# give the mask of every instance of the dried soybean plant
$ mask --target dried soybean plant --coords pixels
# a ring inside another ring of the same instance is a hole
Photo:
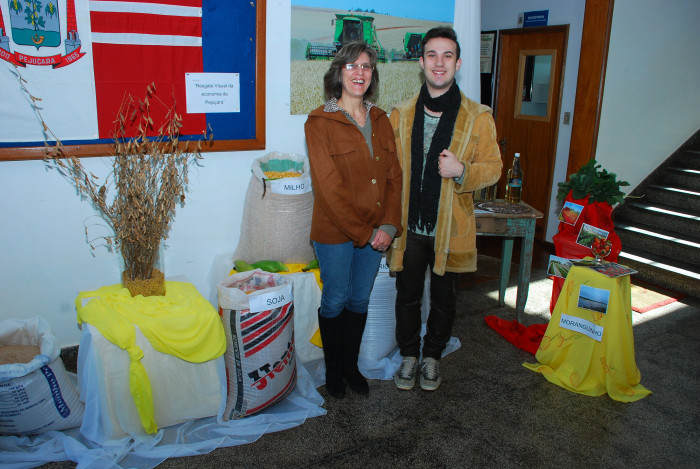
[[[210,127],[197,142],[181,141],[179,131],[182,126],[182,119],[173,106],[169,107],[155,95],[155,84],[147,86],[144,100],[137,100],[130,93],[123,100],[115,121],[114,134],[115,148],[112,157],[112,182],[106,177],[103,182],[83,166],[80,159],[68,153],[61,142],[44,123],[44,128],[57,142],[53,146],[46,144],[46,161],[72,182],[81,197],[88,198],[99,215],[113,231],[113,236],[104,236],[107,245],[118,248],[123,258],[125,270],[122,278],[134,281],[150,279],[157,260],[161,244],[167,237],[177,204],[184,205],[190,166],[195,165],[201,159],[202,141],[211,142],[213,137]],[[161,125],[156,130],[151,111],[152,102],[167,110]],[[136,136],[128,137],[128,132],[136,128]],[[110,200],[108,194],[108,186],[115,191]],[[147,136],[155,130],[155,136]]]

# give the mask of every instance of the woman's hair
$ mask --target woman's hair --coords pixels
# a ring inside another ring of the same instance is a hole
[[[377,63],[377,54],[374,48],[365,43],[359,42],[344,45],[337,53],[324,77],[324,91],[325,99],[327,100],[333,97],[339,99],[342,95],[342,71],[346,64],[355,62],[362,53],[366,53],[370,59],[370,64],[373,68],[370,84],[364,96],[365,99],[372,97],[377,90],[379,85],[379,75],[376,67]]]

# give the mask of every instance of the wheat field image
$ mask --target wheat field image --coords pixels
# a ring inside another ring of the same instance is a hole
[[[290,92],[291,114],[306,114],[324,103],[323,88],[323,77],[330,64],[330,60],[305,60],[306,45],[310,43],[316,44],[333,45],[335,26],[332,22],[336,18],[335,14],[349,14],[348,10],[317,8],[292,5],[291,45],[291,88]],[[377,64],[380,82],[379,91],[373,100],[378,106],[388,112],[393,105],[409,98],[417,92],[422,83],[420,67],[418,61],[392,61],[392,56],[396,56],[403,52],[403,40],[407,32],[422,33],[437,25],[451,26],[450,23],[435,21],[404,18],[372,13],[356,12],[356,14],[373,17],[378,39],[385,52],[388,62]]]

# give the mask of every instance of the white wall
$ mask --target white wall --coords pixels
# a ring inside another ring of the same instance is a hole
[[[624,189],[627,194],[656,168],[675,150],[700,128],[700,85],[700,28],[695,24],[700,16],[700,3],[696,0],[615,0],[599,132],[595,159],[606,169],[632,185]],[[562,124],[564,112],[572,112],[572,122],[577,118],[573,114],[584,12],[585,0],[491,0],[482,2],[482,30],[516,28],[518,11],[549,10],[549,25],[570,24],[558,140],[547,236],[550,242],[557,229],[556,218],[561,206],[556,200],[556,185],[566,179],[572,126]]]
[[[616,0],[614,8],[596,159],[606,168],[631,184],[630,190],[636,186],[694,133],[700,128],[700,29],[697,24],[700,13],[700,1],[693,0]]]
[[[81,201],[72,186],[55,171],[48,171],[43,161],[22,161],[18,162],[0,162],[0,253],[0,320],[14,317],[25,318],[40,315],[47,319],[62,347],[79,343],[80,332],[77,325],[74,301],[78,293],[117,283],[120,279],[120,257],[103,249],[91,250],[85,240],[84,227],[86,223],[100,223],[87,201]],[[186,276],[208,300],[212,297],[208,277],[215,255],[233,251],[237,246],[246,190],[251,176],[250,167],[254,159],[271,151],[302,153],[306,151],[303,130],[304,116],[290,116],[289,111],[289,69],[290,0],[267,1],[266,151],[210,153],[205,154],[202,166],[191,173],[191,188],[184,208],[178,208],[165,253],[164,265],[166,276]],[[108,174],[110,161],[105,158],[88,158],[83,161],[89,169],[99,175]]]
[[[481,14],[481,30],[488,30],[512,29],[517,27],[518,13],[529,11],[549,10],[548,25],[556,25],[569,24],[569,32],[561,104],[561,108],[556,155],[553,177],[553,188],[550,201],[550,210],[546,234],[546,238],[550,243],[557,229],[557,216],[561,208],[556,199],[556,192],[557,183],[566,180],[566,175],[571,137],[571,124],[563,124],[563,112],[571,112],[573,121],[573,116],[584,14],[585,8],[585,0],[489,0],[482,1]]]
[[[0,162],[0,317],[1,318],[42,316],[50,321],[53,331],[63,346],[78,344],[79,338],[74,301],[77,293],[120,282],[120,258],[101,249],[91,252],[84,235],[84,224],[99,222],[88,203],[79,199],[71,185],[39,161]],[[698,35],[690,20],[700,17],[696,0],[674,0],[689,10],[668,14],[663,0],[617,0],[613,28],[613,42],[604,102],[604,113],[598,150],[602,163],[632,183],[631,170],[646,174],[642,169],[621,166],[628,154],[634,154],[636,163],[653,166],[699,127],[698,120]],[[267,4],[266,151],[207,153],[203,161],[203,166],[193,173],[186,206],[178,209],[165,254],[165,269],[168,276],[186,275],[208,300],[212,297],[208,277],[215,255],[235,250],[238,241],[245,194],[250,177],[250,166],[254,159],[271,151],[305,153],[303,130],[304,116],[289,115],[289,68],[290,0],[269,0]],[[550,9],[549,24],[571,24],[562,111],[573,111],[584,0],[560,1],[489,0],[482,2],[482,29],[500,29],[516,27],[517,11]],[[561,125],[554,182],[564,181],[571,127]],[[100,175],[108,172],[109,159],[89,158],[84,160],[87,167]],[[646,146],[663,146],[663,151],[652,153]],[[671,89],[661,90],[657,83],[670,82]],[[664,143],[668,134],[676,138],[677,142]],[[457,29],[458,36],[465,37],[468,31]],[[471,23],[457,18],[456,25]]]
[[[42,161],[0,162],[0,259],[2,263],[0,282],[0,320],[15,317],[23,318],[41,315],[47,319],[62,346],[77,345],[80,337],[74,303],[77,293],[120,282],[120,257],[99,248],[93,252],[85,241],[84,228],[86,223],[100,223],[87,201],[81,201],[72,186],[55,171],[48,171]],[[205,153],[202,167],[191,173],[191,185],[184,208],[178,208],[166,247],[164,264],[166,276],[186,276],[208,300],[216,299],[209,277],[215,255],[236,250],[246,191],[251,176],[250,167],[254,159],[272,151],[306,153],[303,126],[307,116],[290,114],[290,44],[291,0],[268,0],[266,33],[266,149],[261,151]],[[86,158],[83,163],[97,175],[108,174],[110,161],[105,158]],[[460,37],[467,35],[458,29]]]

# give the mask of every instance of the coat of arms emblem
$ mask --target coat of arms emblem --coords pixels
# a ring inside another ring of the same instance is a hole
[[[60,68],[75,62],[86,54],[80,51],[81,43],[78,35],[75,8],[75,0],[68,0],[63,3],[63,7],[59,8],[58,0],[7,0],[9,18],[4,17],[0,9],[0,59],[21,66],[31,65],[50,66],[54,68]],[[60,11],[65,15],[65,37],[63,41],[65,48],[65,55],[57,54],[46,56],[34,56],[22,51],[21,46],[35,47],[38,52],[40,48],[58,48],[62,45]],[[7,28],[8,21],[12,41],[11,43]],[[12,43],[20,48],[13,52]]]
[[[15,44],[33,46],[38,49],[42,47],[58,47],[61,43],[59,9],[56,0],[9,0],[9,10],[12,38]]]

